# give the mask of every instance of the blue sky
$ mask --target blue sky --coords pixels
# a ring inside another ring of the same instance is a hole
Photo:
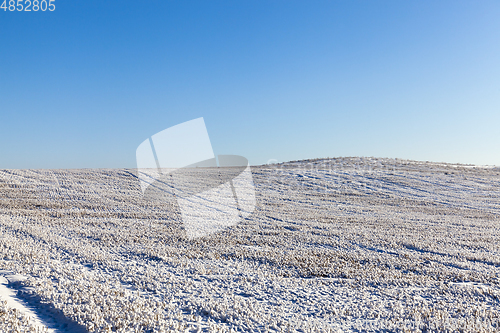
[[[215,154],[242,154],[253,164],[262,164],[271,159],[282,161],[322,157],[355,156],[392,157],[435,161],[500,165],[500,2],[496,1],[249,1],[127,1],[80,1],[56,0],[55,12],[0,12],[0,168],[60,168],[135,167],[135,149],[148,137],[166,128],[199,117],[204,117]]]

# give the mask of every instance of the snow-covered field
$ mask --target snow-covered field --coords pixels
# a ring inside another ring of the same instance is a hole
[[[43,325],[52,332],[222,332],[239,331],[328,332],[395,331],[494,332],[500,329],[500,168],[373,158],[340,158],[302,161],[252,168],[257,204],[253,214],[222,232],[190,240],[186,235],[175,200],[145,200],[134,170],[0,170],[0,332],[34,332]]]

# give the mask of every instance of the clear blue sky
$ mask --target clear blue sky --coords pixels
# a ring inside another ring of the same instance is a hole
[[[199,117],[204,117],[215,153],[244,155],[253,164],[264,164],[270,159],[281,161],[321,157],[358,156],[394,157],[421,160],[500,165],[500,1],[328,1],[256,0],[200,1],[56,0],[55,12],[0,12],[0,168],[56,168],[135,167],[135,150],[142,141],[165,128]]]

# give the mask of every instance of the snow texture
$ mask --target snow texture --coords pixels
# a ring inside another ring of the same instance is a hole
[[[175,198],[144,198],[135,170],[0,170],[0,299],[0,326],[1,332],[29,332],[41,324],[54,331],[123,332],[266,332],[374,332],[378,331],[451,332],[494,332],[500,330],[500,236],[500,168],[375,158],[338,158],[300,161],[251,168],[256,194],[256,209],[239,223],[205,237],[190,239],[182,223],[181,212]]]

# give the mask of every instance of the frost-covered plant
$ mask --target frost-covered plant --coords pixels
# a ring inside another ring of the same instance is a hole
[[[175,200],[148,201],[142,197],[137,179],[131,170],[0,170],[0,267],[29,277],[17,286],[58,309],[91,332],[268,331],[326,332],[369,331],[496,331],[499,326],[499,255],[500,183],[497,169],[399,160],[366,158],[341,158],[302,161],[252,168],[257,193],[257,210],[242,223],[217,234],[193,240],[186,237]]]

